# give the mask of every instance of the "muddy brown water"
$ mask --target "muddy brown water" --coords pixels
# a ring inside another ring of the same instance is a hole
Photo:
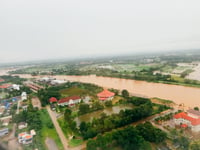
[[[152,98],[152,97],[156,97],[164,99],[171,100],[178,104],[180,104],[184,103],[184,105],[192,107],[196,106],[200,106],[200,88],[182,86],[178,85],[172,85],[159,83],[155,83],[143,81],[139,81],[128,79],[124,79],[108,77],[101,77],[93,75],[85,76],[73,76],[60,75],[56,76],[53,76],[58,79],[63,79],[71,81],[76,81],[86,83],[90,83],[98,85],[107,88],[112,88],[120,90],[126,89],[132,94],[140,96]],[[30,75],[19,75],[22,77],[28,78],[32,78],[32,76]],[[39,78],[38,75],[37,78]]]

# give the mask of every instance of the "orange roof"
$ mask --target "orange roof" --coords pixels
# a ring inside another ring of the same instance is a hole
[[[50,103],[59,101],[54,97],[51,97],[49,100]]]
[[[32,136],[30,135],[26,135],[25,138],[28,139],[32,138]]]
[[[26,133],[27,132],[23,132],[17,135],[20,137],[21,137],[25,135]]]
[[[184,112],[180,112],[182,113],[179,113],[175,115],[174,116],[175,120],[176,119],[182,118],[191,122],[191,124],[195,126],[196,125],[200,125],[200,119],[198,118],[199,119],[193,118],[187,115],[188,114]]]
[[[109,91],[105,89],[105,90],[97,94],[97,96],[98,96],[100,100],[104,100],[115,95],[115,93]]]
[[[182,124],[181,127],[183,128],[187,128],[189,126],[186,124]]]

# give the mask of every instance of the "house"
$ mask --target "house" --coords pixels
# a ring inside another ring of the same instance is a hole
[[[55,97],[51,97],[49,100],[50,103],[54,103],[59,101],[55,98]]]
[[[2,120],[2,125],[4,126],[8,126],[11,119],[12,118],[7,118]]]
[[[20,122],[18,125],[18,129],[22,129],[27,127],[27,123],[25,122]]]
[[[57,79],[53,80],[49,83],[52,85],[57,85],[66,83],[68,81],[62,80],[55,80]]]
[[[28,144],[32,143],[33,137],[32,135],[25,132],[21,132],[23,133],[18,134],[18,142],[24,144]]]
[[[5,80],[0,78],[0,82],[4,82]]]
[[[105,100],[112,100],[115,94],[116,93],[111,92],[106,89],[103,90],[103,91],[97,94],[97,95],[99,99],[100,100],[104,101]]]
[[[6,89],[12,86],[11,84],[2,84],[4,85],[0,85],[1,90],[2,89]]]
[[[15,90],[20,90],[20,85],[14,84],[13,84],[11,88]]]
[[[5,106],[0,106],[0,115],[2,115],[3,114],[5,110]]]
[[[8,134],[9,132],[8,128],[3,128],[5,129],[0,129],[0,137]]]
[[[189,109],[191,110],[189,110],[186,112],[182,112],[175,115],[174,116],[174,120],[175,124],[181,126],[182,128],[186,128],[187,127],[191,128],[191,130],[195,132],[199,132],[200,130],[200,112],[195,110]]]
[[[67,106],[65,105],[69,106],[73,106],[73,105],[81,102],[81,98],[78,96],[71,96],[69,97],[63,98],[58,101],[58,105],[63,106]]]
[[[87,97],[83,98],[83,102],[85,103],[89,103],[90,99],[91,100],[90,96],[85,96]]]
[[[22,100],[26,100],[27,98],[27,93],[26,92],[22,92],[21,97]]]

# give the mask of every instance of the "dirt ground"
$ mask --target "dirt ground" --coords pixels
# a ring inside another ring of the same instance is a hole
[[[32,103],[33,107],[38,107],[38,109],[41,109],[41,103],[39,99],[37,98],[39,97],[33,97],[32,99]]]
[[[54,140],[50,138],[46,138],[45,143],[48,149],[49,150],[58,150],[58,148]]]

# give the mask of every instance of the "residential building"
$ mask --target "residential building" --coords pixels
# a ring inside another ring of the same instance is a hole
[[[27,99],[27,95],[26,92],[22,92],[21,97],[22,100],[26,100]]]
[[[186,126],[190,128],[191,128],[191,130],[195,132],[199,132],[200,130],[200,112],[195,110],[189,109],[191,110],[189,110],[186,112],[182,112],[175,115],[174,116],[174,121],[176,125],[180,125],[180,126],[185,128]]]
[[[18,142],[24,144],[28,144],[32,143],[33,137],[32,135],[25,132],[21,132],[23,133],[18,134]]]
[[[5,129],[0,129],[0,137],[8,134],[9,132],[8,128],[3,128]]]
[[[78,96],[72,96],[64,98],[63,98],[58,101],[58,105],[63,106],[72,106],[76,104],[81,102],[81,98]]]
[[[27,127],[27,123],[25,122],[20,122],[18,125],[18,129],[22,129]]]
[[[97,95],[99,99],[100,100],[104,101],[105,100],[112,100],[115,94],[116,93],[111,92],[106,89],[103,90],[103,91],[97,94]]]

